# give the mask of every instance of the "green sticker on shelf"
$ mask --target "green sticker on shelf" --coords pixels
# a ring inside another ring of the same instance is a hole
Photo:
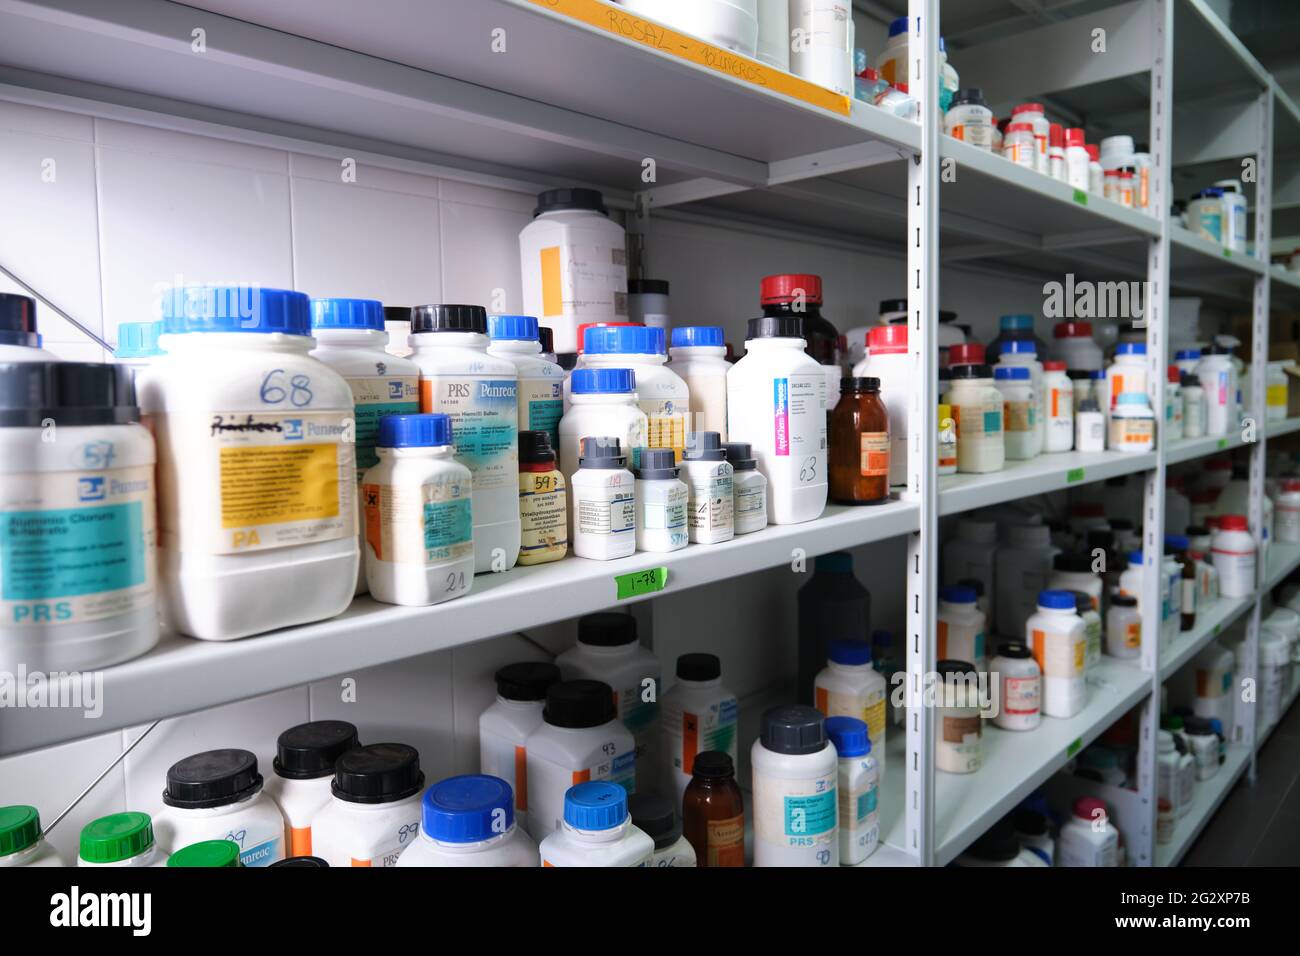
[[[1082,738],[1077,738],[1068,745],[1066,753],[1067,759],[1071,758],[1082,749],[1083,745]]]
[[[1217,447],[1220,449],[1225,449],[1228,445],[1228,441],[1225,437],[1221,439],[1219,439]]]
[[[1075,483],[1083,480],[1085,472],[1083,468],[1076,468],[1068,471],[1066,477],[1067,483]]]
[[[1230,258],[1232,255],[1232,250],[1225,247],[1222,251],[1225,258]]]
[[[617,594],[617,599],[621,600],[660,591],[665,588],[668,577],[668,569],[664,567],[656,567],[632,573],[616,576]]]
[[[1074,189],[1073,194],[1073,201],[1078,204],[1086,206],[1088,203],[1088,194],[1086,191],[1079,189]]]

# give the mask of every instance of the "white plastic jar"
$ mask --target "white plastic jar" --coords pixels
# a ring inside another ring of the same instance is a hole
[[[527,739],[542,724],[545,698],[550,687],[561,680],[560,669],[553,663],[530,661],[506,665],[495,672],[496,700],[479,716],[479,770],[483,774],[503,780],[511,789],[513,797],[513,817],[520,827],[526,827],[528,818]]]
[[[1044,108],[1041,103],[1028,102],[1017,105],[1012,110],[1011,123],[1028,123],[1032,126],[1035,142],[1035,157],[1034,168],[1043,174],[1048,174],[1048,144],[1051,123],[1046,119]]]
[[[570,375],[571,405],[560,422],[560,465],[567,483],[571,488],[574,475],[578,470],[583,438],[613,436],[630,454],[635,449],[647,447],[648,423],[646,415],[637,404],[635,374],[629,369],[602,368],[598,369],[577,368]],[[575,513],[570,508],[569,519],[571,529],[574,523]]]
[[[1282,543],[1300,543],[1300,479],[1283,479],[1280,483],[1280,490],[1275,503],[1276,518],[1275,523],[1276,540]]]
[[[1050,453],[1065,452],[1073,449],[1075,434],[1074,411],[1074,386],[1067,374],[1065,361],[1052,361],[1043,362],[1044,370],[1043,386],[1046,410],[1045,429],[1043,451]]]
[[[1165,422],[1164,426],[1165,438],[1167,442],[1183,440],[1183,429],[1184,407],[1181,382],[1181,374],[1176,366],[1171,365],[1167,370],[1165,392]]]
[[[784,316],[767,316],[749,320],[745,355],[728,372],[728,435],[730,440],[750,443],[760,471],[768,480],[768,507],[770,520],[776,524],[792,524],[815,519],[823,513],[828,495],[826,436],[826,374],[820,365],[805,353],[800,319]]]
[[[732,365],[726,361],[725,333],[721,327],[709,326],[692,326],[672,329],[667,368],[673,372],[686,384],[689,398],[689,416],[686,423],[686,431],[715,431],[727,437],[727,375]]]
[[[394,357],[387,352],[388,334],[385,330],[383,304],[377,300],[337,298],[311,299],[312,333],[317,345],[309,354],[335,370],[346,380],[354,396],[354,439],[357,482],[378,460],[375,450],[379,419],[386,415],[415,413],[419,411],[419,367],[407,359]],[[362,558],[358,568],[357,594],[365,593],[365,521],[358,517],[358,535]]]
[[[1053,569],[1046,588],[1054,590],[1081,591],[1089,596],[1091,609],[1098,611],[1102,609],[1103,582],[1101,576],[1092,570],[1093,558],[1089,553],[1059,553],[1052,558]]]
[[[671,552],[686,547],[690,538],[687,519],[689,492],[687,485],[681,480],[672,449],[644,448],[639,451],[637,467],[633,471],[635,482],[635,534],[636,550],[654,552]]]
[[[801,43],[790,42],[790,72],[841,95],[854,96],[854,60],[855,26],[851,8],[847,4],[833,0],[790,0],[788,25],[792,36],[798,35],[804,39]]]
[[[977,595],[973,588],[957,585],[948,585],[940,589],[937,613],[937,659],[964,661],[973,665],[978,673],[988,671],[985,631],[985,615],[976,607]]]
[[[754,819],[753,862],[754,867],[836,867],[840,861],[838,830],[838,756],[826,735],[823,713],[803,705],[782,705],[770,709],[762,715],[760,732],[751,749],[752,785],[752,811]]]
[[[412,352],[409,344],[411,307],[406,306],[384,306],[384,329],[388,334],[389,338],[385,348],[388,354],[398,358],[409,358]]]
[[[1287,695],[1291,678],[1291,659],[1290,642],[1285,635],[1275,630],[1266,628],[1260,630],[1259,651],[1259,684],[1258,699],[1260,728],[1270,728],[1281,718],[1283,701]]]
[[[998,653],[989,664],[990,676],[999,682],[999,708],[993,719],[995,726],[1010,731],[1031,731],[1041,723],[1042,673],[1028,645],[1017,641],[1005,641],[999,646]]]
[[[376,444],[379,463],[365,472],[361,488],[365,528],[365,564],[369,592],[377,601],[396,605],[429,606],[465,595],[471,589],[476,567],[470,469],[453,458],[451,418],[444,414],[388,415],[380,419]]]
[[[285,857],[285,820],[278,806],[263,790],[263,782],[254,753],[241,749],[220,749],[194,754],[179,761],[168,768],[162,800],[165,808],[153,818],[158,844],[171,852],[201,841],[227,839],[239,843],[241,864],[246,867],[265,867]],[[317,843],[317,815],[313,822],[313,844]]]
[[[1042,451],[1043,431],[1038,420],[1039,403],[1031,383],[1031,377],[1029,368],[1001,365],[994,368],[994,384],[1003,397],[1003,418],[1006,458],[1010,460],[1025,460],[1034,458]]]
[[[1087,191],[1089,187],[1089,167],[1090,157],[1086,147],[1086,131],[1081,128],[1068,128],[1064,130],[1066,180],[1069,185],[1078,190]]]
[[[1222,515],[1213,536],[1212,555],[1213,564],[1218,574],[1220,594],[1225,597],[1243,597],[1253,594],[1256,586],[1256,543],[1248,528],[1247,518],[1242,515]]]
[[[1169,621],[1172,619],[1173,595],[1171,588],[1174,580],[1166,570],[1162,554],[1157,572],[1160,584],[1160,606],[1149,615],[1143,609],[1144,552],[1136,549],[1127,555],[1128,564],[1120,577],[1120,593],[1136,599],[1139,612],[1144,620],[1157,625],[1153,633],[1163,647],[1171,634]]]
[[[541,324],[554,330],[554,348],[561,354],[578,352],[577,330],[580,323],[625,320],[627,279],[625,231],[610,219],[599,191],[579,188],[551,189],[539,195],[533,221],[522,230],[519,237],[524,313],[538,317]]]
[[[1087,647],[1085,624],[1077,613],[1074,592],[1044,589],[1037,597],[1037,612],[1025,622],[1026,639],[1043,674],[1042,711],[1047,717],[1072,718],[1083,709],[1087,701],[1087,687],[1085,675]]]
[[[421,412],[447,414],[454,434],[455,459],[468,468],[472,476],[473,549],[476,573],[508,570],[516,564],[521,544],[521,525],[518,500],[517,367],[509,359],[488,355],[487,314],[482,306],[434,304],[415,307],[411,317],[413,360],[420,367]]]
[[[421,793],[424,788],[424,775],[419,766],[419,755],[415,748],[400,743],[380,743],[361,747],[348,752],[336,760],[331,802],[316,816],[313,825],[314,855],[326,861],[330,867],[393,867],[407,847],[417,838],[421,816]]]
[[[394,865],[401,867],[507,867],[526,868],[539,866],[538,846],[522,827],[514,812],[514,796],[508,783],[495,775],[479,774],[455,776],[445,779],[428,788],[421,801],[421,818],[416,838],[408,841]]]
[[[716,655],[698,652],[680,655],[676,662],[674,686],[662,697],[660,718],[662,731],[661,750],[665,769],[662,786],[664,792],[673,795],[675,809],[680,813],[682,797],[692,778],[695,757],[703,751],[720,751],[728,754],[734,762],[737,758],[738,717],[738,700],[735,694],[722,685],[720,660]]]
[[[1106,640],[1106,654],[1121,659],[1134,659],[1141,655],[1141,615],[1138,610],[1138,597],[1120,594],[1110,597],[1106,620],[1105,636]]]
[[[789,0],[758,0],[758,29],[756,58],[761,61],[782,71],[789,72],[790,64]]]
[[[1006,461],[1003,421],[1002,396],[993,383],[992,372],[987,365],[963,365],[952,366],[952,388],[949,399],[957,432],[957,465],[959,473],[988,473],[1002,470]]]
[[[1036,406],[1034,429],[1037,434],[1038,445],[1041,450],[1045,442],[1045,434],[1047,411],[1046,391],[1043,384],[1044,374],[1043,366],[1039,359],[1037,343],[1032,339],[1013,339],[1003,340],[998,357],[998,367],[1023,367],[1028,369]],[[1007,430],[1006,421],[1003,430]]]
[[[888,412],[890,439],[890,465],[888,481],[890,485],[905,485],[908,480],[908,412],[913,385],[908,354],[908,326],[904,323],[872,327],[867,334],[868,355],[852,369],[854,377],[872,377],[880,380],[880,398]]]
[[[1051,529],[1044,525],[1011,525],[1006,532],[1006,543],[996,551],[996,576],[995,617],[997,633],[1005,635],[1024,633],[1025,623],[1036,608],[1039,593],[1047,588],[1052,572],[1053,559],[1058,550],[1051,542]]]
[[[1217,775],[1220,765],[1219,761],[1220,741],[1209,719],[1187,716],[1184,720],[1184,737],[1190,748],[1194,760],[1196,779],[1199,782],[1213,778]]]
[[[1103,801],[1094,797],[1079,797],[1073,804],[1071,816],[1061,828],[1059,837],[1057,858],[1059,867],[1117,867],[1119,863],[1119,833],[1109,820],[1108,811]]]
[[[36,808],[28,805],[0,806],[0,868],[15,867],[60,867],[65,865],[51,845],[43,838],[39,814]]]
[[[1008,125],[1004,134],[1001,149],[1002,155],[1017,165],[1030,169],[1037,169],[1037,145],[1033,125],[1028,122],[1015,122]]]
[[[959,90],[952,100],[944,116],[945,132],[953,138],[985,151],[992,149],[994,125],[992,112],[984,99],[982,90],[978,88]]]
[[[734,510],[733,467],[728,461],[719,434],[712,432],[693,432],[689,434],[685,456],[682,461],[682,476],[689,490],[688,521],[689,536],[692,543],[712,544],[730,540],[734,537]]]
[[[767,481],[764,475],[757,470],[757,461],[753,456],[751,445],[745,442],[728,442],[724,446],[728,462],[733,466],[733,509],[735,534],[740,535],[762,530],[768,524],[767,491]]]
[[[548,689],[542,724],[528,738],[526,748],[529,811],[528,831],[539,843],[560,826],[565,817],[565,795],[572,786],[589,781],[619,784],[622,791],[636,791],[637,745],[629,729],[618,719],[614,691],[609,684],[595,680],[567,680],[554,684]]]
[[[879,840],[878,801],[878,770],[867,728],[863,722],[852,717],[835,716],[825,719],[826,733],[837,753],[838,775],[837,787],[840,864],[848,866],[857,865],[869,857],[877,848]]]
[[[1211,346],[1208,352],[1204,354],[1197,366],[1196,375],[1203,390],[1206,415],[1204,434],[1209,436],[1226,435],[1238,426],[1237,404],[1238,376],[1229,350],[1221,346]]]
[[[981,581],[988,620],[996,620],[995,554],[997,547],[997,523],[968,516],[962,516],[957,521],[955,535],[944,544],[942,551],[942,580],[955,582],[970,578]]]
[[[1202,437],[1206,432],[1208,411],[1205,397],[1206,393],[1199,379],[1184,371],[1181,378],[1183,409],[1183,437],[1187,439]]]
[[[166,352],[141,380],[140,406],[158,446],[159,571],[168,623],[183,634],[210,640],[229,640],[331,617],[345,609],[355,594],[359,562],[354,445],[351,440],[355,406],[351,388],[341,375],[311,355],[309,299],[298,292],[230,286],[175,287],[163,297],[164,332],[159,342]]]
[[[1085,661],[1085,672],[1090,671],[1100,663],[1103,650],[1104,626],[1103,619],[1099,611],[1093,604],[1093,597],[1084,591],[1074,589],[1072,593],[1076,600],[1076,610],[1084,625],[1086,646]]]
[[[314,818],[330,801],[335,762],[343,754],[360,746],[355,725],[345,721],[321,720],[297,725],[281,733],[277,740],[272,776],[265,783],[266,792],[280,809],[284,819],[284,857],[312,856],[312,825]]]
[[[1173,819],[1181,815],[1181,795],[1180,778],[1181,761],[1173,733],[1164,729],[1157,731],[1157,790],[1158,800],[1169,804],[1170,812]],[[1161,839],[1158,832],[1158,842],[1167,843],[1169,839]]]
[[[1053,329],[1054,343],[1053,351],[1056,358],[1065,362],[1068,371],[1090,371],[1104,369],[1104,353],[1100,346],[1093,340],[1091,323],[1079,321],[1064,321],[1056,324]]]
[[[961,774],[977,772],[983,764],[981,706],[977,673],[968,662],[938,660],[936,667],[936,682],[934,687],[936,732],[935,743],[935,761],[937,769],[944,772]]]
[[[1228,248],[1228,240],[1225,229],[1225,206],[1223,190],[1211,187],[1197,191],[1187,206],[1187,226],[1192,233],[1217,245]]]
[[[622,5],[635,13],[648,17],[674,29],[721,47],[754,57],[756,52],[759,33],[758,0],[618,0]]]
[[[1105,400],[1102,404],[1108,420],[1113,413],[1121,394],[1128,393],[1146,394],[1146,347],[1145,343],[1121,342],[1116,347],[1116,352],[1113,360],[1107,371],[1105,382]]]
[[[563,817],[558,827],[540,841],[539,852],[542,867],[649,867],[653,865],[655,847],[654,840],[631,822],[628,807],[628,793],[621,786],[605,781],[578,782],[564,794]]]
[[[516,414],[518,431],[546,431],[553,448],[559,448],[559,423],[564,411],[563,387],[565,380],[564,368],[542,356],[538,321],[534,316],[518,315],[488,315],[489,354],[512,362],[517,369]]]
[[[159,640],[156,557],[154,440],[141,425],[130,369],[95,363],[24,361],[0,364],[0,568],[4,573],[0,600],[0,671],[8,673],[83,671],[112,665],[148,652]]]
[[[1294,365],[1291,360],[1285,361],[1270,361],[1266,368],[1266,420],[1273,421],[1284,420],[1287,416],[1289,400],[1289,377],[1285,369]]]
[[[883,778],[885,770],[888,694],[888,687],[884,676],[873,668],[871,645],[865,640],[842,638],[830,638],[828,648],[828,659],[825,667],[814,677],[814,703],[818,711],[827,717],[844,716],[860,720],[867,725],[880,773]]]
[[[909,19],[905,16],[894,18],[889,24],[887,44],[877,60],[877,67],[881,79],[890,85],[907,84],[909,76],[908,59]]]
[[[1155,419],[1145,393],[1131,391],[1120,394],[1111,414],[1107,445],[1114,451],[1137,454],[1148,452],[1154,447]]]
[[[0,363],[35,362],[58,362],[58,356],[42,348],[36,317],[37,305],[35,299],[14,293],[0,292]]]
[[[651,866],[665,868],[689,868],[698,866],[697,854],[691,843],[684,837],[682,822],[673,801],[654,793],[642,792],[630,796],[628,800],[630,817],[634,826],[650,837],[654,845],[654,852]]]
[[[569,483],[572,499],[570,508],[573,523],[572,548],[574,556],[595,560],[611,560],[630,556],[636,548],[636,515],[635,478],[627,466],[627,457],[618,439],[612,436],[584,438],[578,469]]]
[[[92,821],[81,829],[77,867],[105,866],[110,867],[161,867],[166,865],[168,855],[157,842],[151,818],[144,812],[128,811],[102,817]]]

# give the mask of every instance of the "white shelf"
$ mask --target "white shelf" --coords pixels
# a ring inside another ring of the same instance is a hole
[[[1291,688],[1281,707],[1279,719],[1259,732],[1256,747],[1257,751],[1264,746],[1276,726],[1286,717],[1296,700],[1300,695],[1300,682],[1295,673],[1295,668],[1293,664]]]
[[[1233,745],[1228,748],[1225,762],[1213,778],[1196,782],[1191,806],[1184,817],[1176,822],[1171,842],[1164,844],[1156,843],[1156,865],[1161,867],[1176,866],[1227,796],[1232,787],[1250,764],[1251,749],[1243,745]]]
[[[1278,586],[1300,563],[1300,544],[1291,544],[1279,542],[1272,542],[1269,547],[1263,587],[1263,591],[1267,592]]]
[[[1266,437],[1273,438],[1300,431],[1300,416],[1281,420],[1277,420],[1270,422],[1266,422],[1265,431]]]
[[[1244,445],[1241,430],[1237,429],[1229,435],[1215,436],[1205,436],[1197,438],[1185,439],[1170,443],[1167,451],[1166,464],[1174,464],[1212,455],[1218,452],[1230,450]]]
[[[344,614],[326,621],[231,642],[205,642],[182,637],[167,637],[149,654],[103,671],[103,716],[87,722],[79,709],[11,709],[0,723],[0,756],[229,702],[376,665],[449,648],[635,601],[618,599],[615,577],[660,566],[668,569],[667,585],[659,594],[669,594],[791,563],[796,548],[804,550],[809,564],[815,555],[917,531],[920,513],[913,503],[896,501],[882,506],[851,508],[831,505],[821,519],[797,525],[775,526],[716,545],[694,545],[670,554],[638,553],[629,558],[604,563],[572,557],[553,563],[476,576],[471,594],[431,608],[384,606],[367,597],[357,598]]]
[[[1237,598],[1222,597],[1212,604],[1198,612],[1195,626],[1189,631],[1179,633],[1160,654],[1161,681],[1166,680],[1181,668],[1202,649],[1243,614],[1253,607],[1255,598],[1250,596]]]
[[[983,474],[961,474],[939,478],[939,509],[941,515],[949,515],[1004,502],[1152,469],[1157,465],[1157,452],[1130,454],[1109,451],[1097,453],[1073,452],[1041,455],[1028,461],[1009,461],[1002,471]]]

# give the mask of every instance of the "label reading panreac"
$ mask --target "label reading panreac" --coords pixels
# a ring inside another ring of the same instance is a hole
[[[92,621],[133,611],[153,604],[155,527],[152,466],[97,471],[0,474],[0,621],[14,625],[47,625]]]
[[[378,458],[374,450],[379,419],[383,416],[397,414],[413,414],[419,411],[418,376],[369,376],[347,378],[355,405],[355,454],[358,479],[364,471],[377,463]]]
[[[456,460],[467,466],[473,474],[473,485],[475,493],[515,486],[518,472],[517,438],[517,385],[515,380],[466,377],[421,378],[421,412],[447,414],[451,419]]]
[[[417,488],[368,483],[361,486],[362,502],[365,513],[366,541],[378,560],[396,563],[424,565],[470,557],[473,552],[470,482],[453,479],[427,482]]]

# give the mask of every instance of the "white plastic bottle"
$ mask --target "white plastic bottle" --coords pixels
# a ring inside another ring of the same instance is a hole
[[[655,848],[654,841],[631,822],[628,807],[628,794],[621,786],[604,781],[578,782],[565,793],[563,801],[563,817],[558,827],[541,841],[539,851],[542,867],[652,867]]]
[[[940,660],[936,663],[935,705],[936,736],[935,741],[935,762],[938,769],[947,773],[963,774],[976,772],[981,768],[983,759],[981,703],[979,697],[978,677],[972,664],[960,661]]]
[[[692,543],[712,544],[730,540],[734,537],[734,512],[733,467],[728,461],[719,435],[714,432],[691,432],[682,463],[682,477],[689,489],[688,518],[689,537]]]
[[[657,694],[648,694],[648,689],[662,686],[662,669],[657,657],[639,643],[635,618],[620,612],[599,612],[579,618],[577,641],[574,647],[559,655],[556,661],[565,680],[585,679],[603,682],[613,688],[618,718],[636,738],[637,788],[652,790],[662,778],[658,771],[657,754],[660,732],[660,714]]]
[[[751,443],[760,470],[767,480],[769,520],[776,524],[791,524],[815,519],[823,513],[828,495],[826,436],[826,375],[821,366],[806,353],[799,319],[773,315],[749,320],[745,355],[728,372],[728,435],[731,440]]]
[[[528,831],[539,843],[560,825],[565,816],[565,795],[572,786],[590,781],[617,784],[626,792],[636,791],[637,746],[631,732],[618,718],[612,689],[609,684],[594,680],[568,680],[554,684],[548,689],[542,724],[528,738],[526,748],[529,811]]]
[[[998,367],[1023,367],[1028,369],[1037,412],[1034,422],[1034,429],[1037,434],[1040,449],[1044,446],[1047,414],[1047,397],[1043,382],[1044,378],[1044,370],[1038,351],[1038,347],[1034,339],[1013,339],[1003,340],[998,357]]]
[[[1027,102],[1014,107],[1011,114],[1012,122],[1022,122],[1032,124],[1036,148],[1034,169],[1044,174],[1048,174],[1048,143],[1051,123],[1046,118],[1043,103]]]
[[[999,709],[993,720],[994,724],[1002,729],[1014,731],[1027,731],[1035,729],[1041,723],[1042,673],[1028,645],[1017,641],[1003,641],[996,655],[989,663],[990,676],[999,681]]]
[[[647,446],[648,424],[645,413],[638,407],[635,374],[629,369],[602,368],[598,369],[577,368],[570,374],[571,404],[560,423],[560,466],[569,485],[578,469],[583,438],[614,436],[628,452]],[[575,513],[570,509],[570,529],[574,526]]]
[[[1088,595],[1091,609],[1098,611],[1102,610],[1102,600],[1104,585],[1101,576],[1092,570],[1093,558],[1089,553],[1057,553],[1052,560],[1053,572],[1048,580],[1047,589],[1081,591]]]
[[[1197,367],[1196,375],[1203,391],[1206,413],[1204,434],[1210,436],[1226,434],[1237,427],[1237,402],[1238,378],[1229,349],[1214,344],[1202,357]]]
[[[1094,341],[1092,335],[1093,331],[1091,323],[1079,321],[1064,321],[1056,324],[1053,329],[1054,343],[1052,353],[1055,358],[1065,362],[1067,369],[1071,371],[1091,371],[1104,369],[1104,352]]]
[[[629,797],[629,812],[633,825],[652,839],[654,846],[652,867],[673,868],[689,868],[698,866],[697,854],[690,842],[684,838],[681,819],[673,801],[656,793],[640,792]]]
[[[1066,128],[1065,133],[1065,154],[1066,180],[1073,188],[1087,192],[1089,186],[1089,156],[1086,146],[1086,131],[1080,128]]]
[[[985,615],[976,607],[977,595],[973,588],[957,585],[948,585],[940,589],[937,619],[937,659],[964,661],[971,664],[980,673],[988,671],[985,631]]]
[[[1148,452],[1154,447],[1155,431],[1155,418],[1145,392],[1126,392],[1119,395],[1111,413],[1107,444],[1110,449],[1118,452],[1136,454]]]
[[[866,726],[862,721],[847,716],[833,716],[825,720],[826,733],[837,753],[838,777],[839,831],[840,865],[857,865],[866,859],[876,850],[879,841],[878,798],[879,773]]]
[[[1042,710],[1044,715],[1057,718],[1073,717],[1083,709],[1087,701],[1087,686],[1085,676],[1087,643],[1084,623],[1077,613],[1074,592],[1045,589],[1039,594],[1036,613],[1025,622],[1025,632],[1027,641],[1043,674]]]
[[[725,335],[722,328],[713,326],[691,326],[672,329],[668,368],[686,383],[689,395],[689,415],[686,425],[686,431],[715,431],[727,437],[727,375],[732,365],[726,361]]]
[[[853,96],[855,26],[851,10],[842,3],[834,0],[790,0],[789,26],[792,36],[797,30],[805,42],[790,44],[790,72],[842,95]],[[743,6],[753,7],[755,0],[726,0],[728,7]]]
[[[1106,449],[1106,419],[1096,400],[1086,398],[1076,412],[1075,419],[1075,450],[1082,452],[1100,452]]]
[[[634,470],[635,484],[636,517],[635,538],[637,551],[670,552],[686,547],[689,541],[687,513],[689,497],[688,487],[679,477],[679,468],[675,465],[673,449],[642,448],[638,454],[639,464]]]
[[[957,432],[957,465],[959,473],[985,473],[1003,470],[1006,458],[1003,418],[1002,395],[993,383],[992,373],[988,365],[964,364],[952,367],[952,387],[949,397]]]
[[[768,520],[767,493],[767,478],[757,470],[757,460],[753,457],[750,444],[745,442],[728,442],[724,446],[728,463],[733,466],[733,509],[735,534],[739,535],[761,530],[767,526]],[[1295,537],[1300,541],[1300,529]],[[1300,519],[1296,523],[1300,528]]]
[[[421,793],[424,788],[424,775],[419,766],[419,755],[415,748],[400,743],[383,743],[365,746],[349,751],[336,761],[331,801],[317,816],[313,824],[314,855],[326,861],[332,867],[394,867],[400,855],[417,837],[421,815]]]
[[[738,701],[736,695],[721,685],[721,661],[716,655],[705,653],[688,653],[678,657],[676,664],[676,682],[660,701],[662,736],[661,748],[665,770],[662,791],[673,795],[675,808],[680,812],[682,796],[693,775],[694,758],[702,751],[719,751],[727,753],[734,762],[737,758],[737,728]]]
[[[365,473],[361,487],[365,525],[365,563],[369,591],[376,600],[395,605],[428,606],[465,595],[472,587],[476,564],[470,469],[453,458],[451,419],[445,414],[388,415],[380,420],[376,445],[379,462]]]
[[[144,812],[128,811],[113,814],[93,820],[81,829],[77,867],[105,866],[112,867],[163,867],[169,856],[158,843],[150,816]]]
[[[452,422],[456,460],[468,468],[472,476],[473,549],[476,573],[508,570],[516,564],[522,540],[518,497],[517,370],[513,361],[488,354],[487,315],[480,305],[437,305],[415,307],[411,316],[413,359],[420,369],[421,412],[446,414]]]
[[[1131,659],[1139,657],[1141,652],[1141,615],[1138,610],[1138,597],[1131,595],[1118,594],[1112,596],[1109,601],[1110,606],[1107,612],[1105,635],[1106,643],[1106,653],[1116,658]]]
[[[1066,363],[1062,361],[1047,361],[1043,363],[1044,369],[1043,387],[1045,394],[1046,415],[1043,451],[1050,453],[1065,452],[1073,450],[1075,435],[1074,410],[1074,385],[1066,373]]]
[[[418,413],[419,409],[419,367],[407,359],[394,357],[387,352],[388,334],[384,329],[384,313],[381,301],[363,299],[327,298],[311,300],[312,332],[317,344],[310,354],[335,370],[346,380],[353,393],[356,478],[359,483],[366,470],[378,463],[375,447],[379,420],[385,415]],[[365,593],[365,521],[358,517],[358,534],[362,557],[358,569],[357,594]]]
[[[636,549],[636,508],[634,475],[627,468],[627,458],[617,437],[584,437],[578,469],[570,482],[572,518],[573,522],[572,549],[575,556],[596,560],[610,560],[630,556]]]
[[[995,385],[1003,397],[1003,417],[1006,458],[1010,460],[1026,460],[1036,457],[1042,450],[1043,432],[1039,429],[1038,414],[1038,401],[1031,383],[1030,369],[1022,367],[1000,366],[994,368]]]
[[[789,72],[790,64],[789,0],[758,0],[757,14],[758,16],[757,59],[782,71]]]
[[[24,673],[92,670],[133,658],[150,650],[159,640],[154,499],[154,441],[140,423],[130,369],[96,363],[16,361],[0,364],[0,630],[0,669],[21,689]]]
[[[1165,423],[1164,427],[1166,441],[1172,442],[1182,440],[1184,428],[1183,426],[1184,406],[1181,383],[1181,374],[1176,366],[1170,365],[1166,373],[1165,400]]]
[[[998,549],[996,555],[996,632],[1004,635],[1023,633],[1026,621],[1036,608],[1039,592],[1048,588],[1054,556],[1058,549],[1051,545],[1051,529],[1044,525],[1013,525],[1007,529],[1006,544]]]
[[[504,666],[495,672],[496,699],[479,717],[479,768],[481,773],[505,781],[512,790],[514,819],[521,826],[526,827],[528,818],[527,739],[542,723],[545,698],[550,687],[561,680],[559,667],[547,662],[521,662]]]
[[[559,448],[559,423],[564,410],[563,389],[565,374],[562,367],[542,356],[542,346],[539,339],[538,322],[534,316],[514,315],[489,315],[488,320],[489,354],[509,360],[515,365],[518,375],[516,398],[517,431],[542,431],[547,433],[553,448]]]
[[[1138,342],[1120,342],[1116,347],[1115,356],[1107,370],[1105,382],[1105,400],[1102,404],[1103,411],[1107,416],[1108,420],[1113,413],[1121,394],[1126,393],[1146,394],[1146,344]]]
[[[526,868],[539,866],[538,846],[523,828],[513,809],[514,797],[510,785],[499,777],[488,775],[461,775],[445,779],[428,788],[421,802],[421,816],[417,838],[407,842],[395,865],[399,867],[507,867]]]
[[[1173,734],[1167,730],[1158,730],[1157,735],[1157,794],[1159,800],[1168,801],[1174,817],[1181,816],[1180,757]]]
[[[43,838],[39,814],[36,808],[28,805],[0,806],[0,868],[13,867],[60,867],[65,865],[51,845]]]
[[[872,327],[867,333],[868,355],[853,368],[853,375],[859,377],[872,377],[880,379],[880,399],[888,411],[890,439],[890,467],[888,480],[890,485],[905,485],[908,480],[908,414],[911,392],[914,386],[908,350],[908,327],[905,323]]]
[[[1206,434],[1207,418],[1206,393],[1198,378],[1184,371],[1182,375],[1183,427],[1183,437],[1187,439],[1202,437]]]
[[[166,774],[166,788],[162,794],[163,810],[155,816],[153,823],[159,845],[171,852],[194,843],[217,839],[231,839],[240,845],[240,861],[246,867],[265,867],[285,857],[285,820],[278,806],[264,791],[255,754],[243,749],[220,749],[192,755],[172,765]],[[315,818],[313,824],[313,844],[317,836]]]
[[[274,773],[266,783],[266,792],[280,808],[284,818],[284,856],[312,856],[312,824],[315,816],[330,802],[335,763],[341,755],[359,746],[356,726],[345,721],[321,720],[297,725],[281,733],[276,744],[277,754],[273,762]]]
[[[786,705],[771,708],[762,715],[760,731],[751,751],[754,829],[753,865],[757,867],[792,866],[839,866],[838,813],[838,756],[827,738],[823,713],[806,706]]]
[[[884,676],[873,668],[870,644],[865,640],[833,638],[829,641],[827,665],[814,678],[814,705],[823,715],[852,717],[866,724],[870,734],[873,751],[882,777],[885,771],[888,689]]]
[[[1103,801],[1093,797],[1080,797],[1074,802],[1071,816],[1061,828],[1058,843],[1058,865],[1065,867],[1115,867],[1119,865],[1119,833],[1109,820],[1107,809]]]
[[[410,330],[410,316],[412,309],[408,306],[390,306],[384,306],[384,329],[388,334],[389,338],[385,348],[388,354],[398,358],[409,358],[412,352],[409,342]]]
[[[1213,537],[1212,556],[1214,567],[1218,574],[1220,594],[1225,597],[1244,597],[1253,593],[1256,586],[1256,546],[1254,538],[1249,532],[1247,518],[1242,515],[1222,515]]]
[[[955,582],[971,579],[977,580],[982,584],[987,621],[996,621],[995,554],[997,547],[997,524],[993,521],[986,521],[963,515],[956,523],[956,534],[945,543],[942,550],[942,569],[941,580]]]
[[[524,311],[554,331],[554,346],[559,353],[578,352],[577,332],[579,323],[625,320],[627,278],[625,229],[609,218],[600,193],[592,189],[560,188],[540,193],[533,220],[521,231],[519,239],[524,302]]]
[[[177,287],[163,296],[164,333],[159,342],[166,352],[141,380],[141,408],[158,446],[159,573],[168,621],[180,633],[209,640],[229,640],[331,617],[345,609],[355,593],[360,556],[357,537],[355,456],[348,424],[356,415],[352,390],[341,375],[311,355],[309,299],[299,292],[228,286]]]

